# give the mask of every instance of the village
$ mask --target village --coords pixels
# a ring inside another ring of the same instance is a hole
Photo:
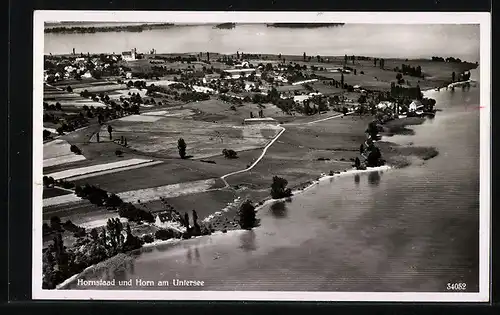
[[[386,164],[396,165],[410,155],[426,160],[438,154],[431,148],[403,149],[380,138],[437,115],[436,102],[423,96],[422,90],[468,88],[470,72],[478,64],[430,60],[402,60],[352,56],[302,56],[204,52],[189,54],[161,54],[152,49],[142,53],[133,48],[118,54],[92,54],[74,51],[66,55],[46,55],[44,63],[43,165],[44,185],[43,199],[44,247],[61,246],[75,249],[74,257],[91,257],[49,281],[48,287],[52,288],[73,273],[116,253],[120,248],[130,250],[147,243],[184,238],[249,227],[255,222],[255,214],[241,216],[241,209],[253,210],[270,197],[277,199],[291,196],[292,191],[303,189],[322,176],[339,174],[352,169],[364,170]],[[89,253],[90,239],[99,240],[98,230],[107,228],[126,234],[125,241],[117,236],[113,252]],[[60,239],[52,245],[54,234]]]

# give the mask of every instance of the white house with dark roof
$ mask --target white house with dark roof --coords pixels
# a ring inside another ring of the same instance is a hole
[[[128,51],[122,52],[122,59],[126,61],[131,61],[136,60],[137,57],[136,48],[134,48],[130,51]]]

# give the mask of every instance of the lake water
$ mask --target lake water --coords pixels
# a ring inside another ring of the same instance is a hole
[[[352,291],[433,292],[446,291],[447,283],[466,282],[468,291],[478,292],[479,286],[479,86],[464,91],[458,88],[453,91],[428,92],[429,96],[435,98],[440,109],[435,118],[413,128],[417,134],[409,136],[395,136],[387,140],[402,144],[412,143],[416,146],[434,146],[440,151],[438,156],[423,163],[418,163],[406,168],[341,177],[321,182],[316,187],[296,196],[289,202],[277,202],[258,210],[261,226],[250,231],[238,231],[145,249],[125,263],[85,275],[86,280],[111,279],[121,280],[140,279],[153,281],[178,279],[206,281],[203,290],[276,290],[299,291]],[[157,287],[132,287],[120,287],[120,289],[162,289]],[[472,70],[472,77],[477,79],[477,70]],[[68,288],[77,288],[76,283],[71,283]],[[171,285],[168,289],[183,289]]]
[[[135,48],[140,52],[147,52],[154,48],[159,53],[211,52],[228,53],[244,52],[249,53],[261,53],[302,55],[304,51],[310,55],[323,55],[338,56],[343,55],[374,56],[390,58],[429,58],[433,56],[453,56],[472,62],[479,61],[479,25],[375,25],[349,24],[339,27],[290,29],[268,27],[264,24],[241,24],[232,29],[217,29],[210,25],[178,26],[166,29],[151,30],[142,32],[111,32],[88,34],[46,34],[44,52],[48,54],[69,54],[74,47],[77,53],[118,53]],[[106,23],[100,23],[99,26],[106,26]]]

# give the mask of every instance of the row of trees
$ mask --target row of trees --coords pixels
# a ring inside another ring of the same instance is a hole
[[[422,71],[420,66],[413,67],[410,65],[402,64],[402,68],[400,69],[396,67],[395,71],[401,71],[404,75],[408,75],[416,77],[422,77],[423,75]]]
[[[421,91],[419,84],[415,87],[404,87],[400,85],[396,85],[393,81],[391,84],[390,92],[390,96],[394,99],[408,97],[406,98],[418,99],[418,100],[422,99],[423,95]]]
[[[461,63],[463,61],[460,58],[448,57],[446,59],[442,57],[434,56],[430,59],[433,61],[444,62]]]
[[[74,188],[75,186],[72,182],[68,182],[63,179],[60,179],[56,180],[51,176],[43,176],[43,183],[44,187],[50,188],[51,187],[59,186],[63,188],[70,189]]]
[[[130,203],[125,203],[120,197],[115,194],[110,194],[104,190],[96,186],[86,184],[83,186],[75,186],[75,194],[80,198],[89,200],[89,202],[98,206],[105,206],[111,209],[118,209],[118,214],[122,217],[129,219],[131,221],[140,222],[144,221],[149,222],[154,222],[154,217],[150,212],[140,209]]]
[[[374,58],[374,67],[378,66],[377,65],[377,61],[379,63],[379,67],[380,69],[384,69],[385,65],[385,59],[381,58]]]
[[[43,223],[42,227],[43,235],[46,236],[55,233],[67,231],[74,234],[72,236],[79,237],[85,235],[85,228],[76,225],[70,220],[65,221],[67,222],[61,223],[61,219],[57,216],[52,216],[50,219],[50,225]]]
[[[172,63],[176,62],[187,63],[196,62],[198,59],[194,56],[155,56],[155,59],[162,60]]]
[[[43,102],[43,108],[44,110],[57,111],[62,111],[62,107],[60,103],[58,102],[57,102],[54,104],[48,104],[47,102]]]

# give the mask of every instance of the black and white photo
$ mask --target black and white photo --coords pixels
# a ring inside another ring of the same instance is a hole
[[[37,11],[34,26],[34,93],[33,298],[208,300],[427,301],[488,301],[489,295],[490,163],[490,16],[484,13],[390,13],[208,12],[119,12]]]

